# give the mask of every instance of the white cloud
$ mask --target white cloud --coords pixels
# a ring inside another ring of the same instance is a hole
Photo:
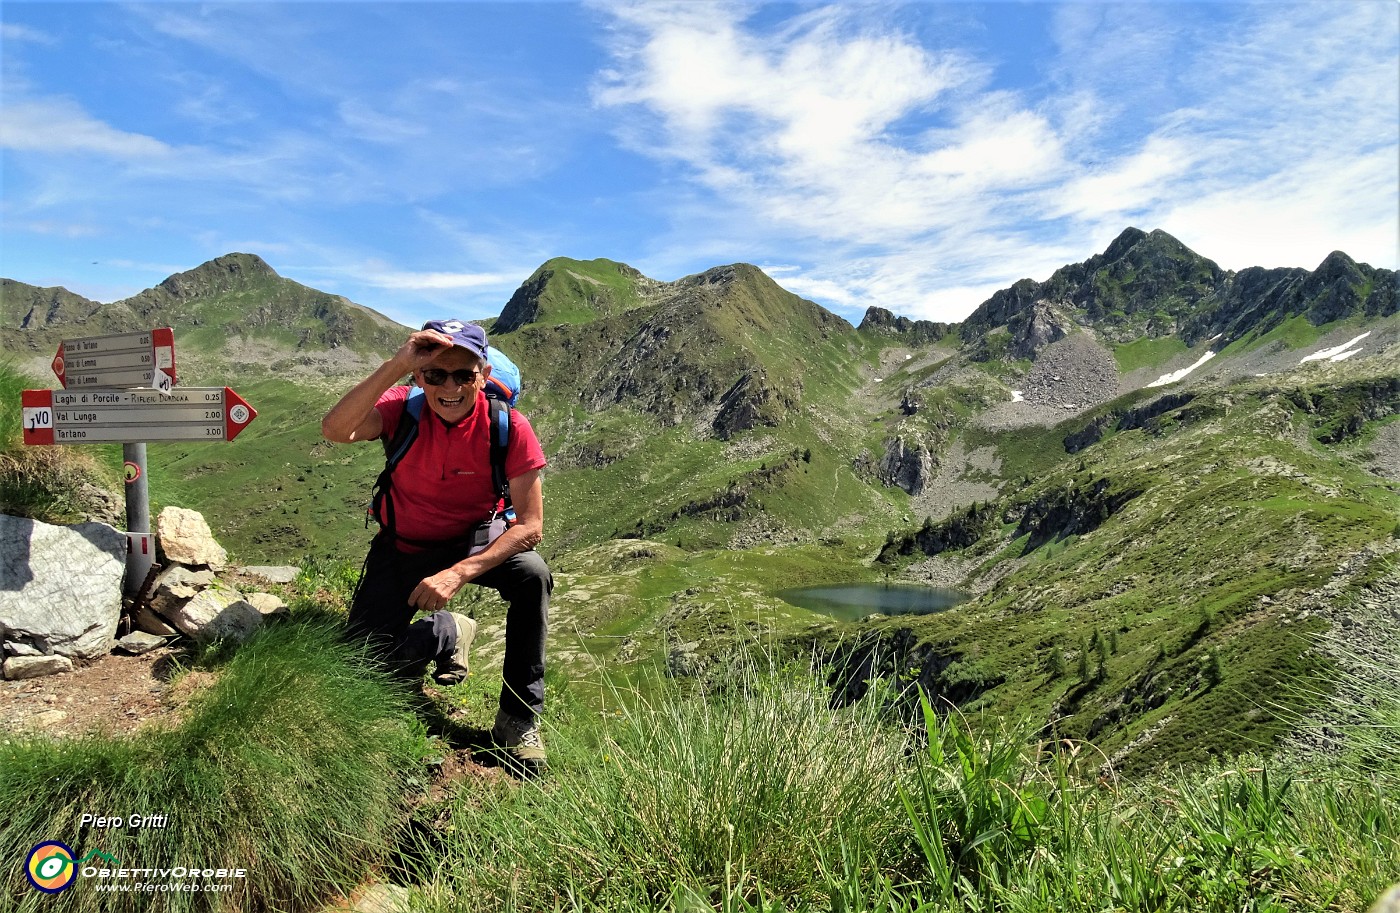
[[[103,230],[94,224],[53,219],[25,220],[12,220],[7,220],[9,228],[41,235],[49,235],[72,238],[94,237],[103,234]]]
[[[36,151],[48,153],[88,152],[130,160],[167,159],[174,150],[168,144],[149,136],[120,130],[91,116],[77,104],[66,99],[22,100],[6,102],[4,119],[0,123],[0,147],[18,151]]]
[[[1121,226],[1140,214],[1151,204],[1171,194],[1174,182],[1190,171],[1197,154],[1192,145],[1181,140],[1155,135],[1148,138],[1142,149],[1115,162],[1109,168],[1084,171],[1063,183],[1047,196],[1047,214],[1052,217],[1069,216],[1092,222],[1112,221]]]
[[[17,23],[0,23],[0,41],[26,42],[44,45],[53,45],[57,43],[55,38],[47,33],[29,26],[22,25]]]
[[[875,20],[879,10],[842,6],[808,10],[778,28],[746,7],[723,4],[613,6],[612,67],[601,75],[594,100],[621,115],[617,134],[635,150],[673,164],[705,194],[670,204],[672,218],[689,226],[720,225],[783,258],[799,253],[811,266],[783,280],[793,290],[849,311],[874,303],[911,316],[959,320],[991,293],[1024,275],[1044,279],[1055,267],[1095,254],[1129,224],[1167,230],[1221,265],[1314,265],[1333,248],[1391,267],[1397,258],[1397,15],[1383,4],[1347,3],[1290,7],[1288,16],[1263,6],[1158,7],[1067,4],[1049,11],[1059,56],[1045,65],[1049,82],[1008,91],[990,88],[998,62],[930,43]]]

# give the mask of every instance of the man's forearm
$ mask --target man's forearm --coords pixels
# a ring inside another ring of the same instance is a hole
[[[484,550],[457,563],[453,569],[469,581],[497,567],[516,555],[530,550],[539,545],[543,538],[540,528],[522,523],[505,531]]]
[[[369,415],[381,395],[407,373],[394,359],[385,362],[368,377],[349,391],[323,418],[322,427],[323,436],[329,440],[344,443],[355,441],[354,433]]]

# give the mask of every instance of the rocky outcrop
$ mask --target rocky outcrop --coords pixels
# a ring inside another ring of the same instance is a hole
[[[1028,310],[1015,315],[1007,324],[1012,337],[1011,354],[1017,358],[1035,360],[1046,347],[1068,335],[1069,320],[1043,300],[1037,302]]]
[[[210,566],[209,559],[226,553],[208,532],[208,524],[198,512],[168,507],[160,516],[164,519],[172,510],[169,527],[178,531],[179,538],[169,543],[161,542],[161,552],[169,559],[172,554],[184,555],[189,564],[173,563],[158,575],[146,600],[133,608],[133,624],[139,631],[162,636],[182,634],[202,643],[221,639],[239,642],[249,637],[268,617],[287,613],[287,607],[279,596],[263,592],[242,593],[236,586],[265,586],[293,582],[299,570],[289,566],[230,567],[221,577]]]
[[[936,475],[936,462],[933,456],[923,444],[907,441],[901,435],[886,441],[885,451],[875,470],[876,477],[887,486],[898,487],[912,495],[920,494]]]
[[[891,537],[881,551],[877,559],[882,562],[890,562],[897,556],[911,556],[916,550],[927,556],[935,556],[947,551],[968,548],[1001,524],[995,506],[989,503],[972,505],[935,524],[928,520],[915,534],[898,537]]]
[[[721,440],[728,440],[738,433],[762,426],[776,426],[787,411],[789,404],[774,391],[762,369],[757,368],[740,377],[720,398],[718,411],[712,425],[715,435]]]
[[[936,342],[949,334],[950,324],[924,320],[912,320],[906,317],[896,316],[889,310],[872,305],[867,310],[857,329],[863,332],[889,337],[898,337],[913,344],[922,344]]]
[[[1072,486],[1053,490],[1026,504],[1013,538],[1028,537],[1024,553],[1028,553],[1052,540],[1091,532],[1142,492],[1132,489],[1114,490],[1109,479],[1098,479],[1084,486]]]
[[[1192,402],[1197,396],[1193,393],[1173,393],[1163,395],[1143,405],[1121,412],[1112,411],[1097,417],[1083,428],[1066,436],[1062,442],[1067,453],[1076,453],[1100,441],[1111,430],[1124,431],[1142,428],[1155,433],[1159,425],[1159,418]]]
[[[52,656],[58,655],[81,661],[93,660],[111,650],[120,614],[127,545],[125,535],[105,524],[85,523],[68,528],[0,514],[0,631],[6,655]]]

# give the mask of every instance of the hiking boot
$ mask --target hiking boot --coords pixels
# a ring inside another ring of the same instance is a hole
[[[501,760],[517,774],[526,777],[536,777],[547,767],[545,746],[536,720],[532,718],[519,718],[499,710],[491,734],[492,743],[501,751]]]
[[[477,625],[475,619],[456,613],[449,613],[456,624],[457,635],[455,648],[451,654],[437,659],[437,670],[432,679],[439,685],[449,686],[461,683],[469,676],[469,668],[468,651],[475,634]]]

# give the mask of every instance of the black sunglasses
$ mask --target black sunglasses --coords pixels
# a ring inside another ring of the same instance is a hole
[[[421,371],[422,379],[426,384],[436,386],[445,384],[449,376],[458,386],[466,386],[474,383],[480,372],[476,370],[462,369],[450,371],[438,368],[426,368]]]

